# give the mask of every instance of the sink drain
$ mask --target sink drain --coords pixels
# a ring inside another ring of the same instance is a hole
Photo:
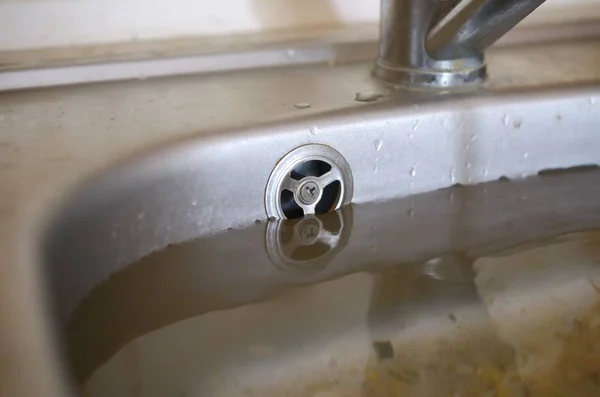
[[[300,218],[305,215],[322,214],[335,210],[350,202],[353,191],[352,175],[348,164],[341,154],[328,146],[320,145],[307,145],[298,148],[289,153],[277,164],[270,177],[267,185],[265,199],[266,210],[269,217],[293,219]]]

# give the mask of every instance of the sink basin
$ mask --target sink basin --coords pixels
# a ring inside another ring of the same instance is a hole
[[[92,266],[103,251],[93,251],[97,244],[78,240],[75,252],[72,241],[88,227],[73,223],[55,235],[49,254],[57,308],[57,316],[64,331],[66,351],[75,378],[87,395],[130,395],[132,388],[157,396],[178,393],[207,396],[236,395],[335,395],[362,396],[366,388],[386,389],[395,383],[380,376],[380,360],[397,356],[403,368],[402,390],[419,395],[418,377],[428,385],[457,383],[458,390],[479,390],[478,377],[483,363],[494,363],[490,371],[503,372],[515,365],[523,377],[549,377],[557,369],[533,370],[520,363],[522,356],[558,361],[572,322],[597,311],[600,240],[600,168],[591,167],[515,181],[502,180],[473,186],[446,188],[383,202],[348,206],[320,217],[269,221],[175,244],[146,255],[106,276],[99,271],[109,256]],[[445,365],[464,368],[459,376],[439,369]],[[100,221],[87,217],[76,220],[90,226]],[[529,353],[533,346],[543,346],[549,353]],[[117,206],[101,213],[123,214]],[[484,385],[495,391],[499,385]],[[582,337],[578,344],[591,343]],[[312,226],[313,236],[305,234]]]
[[[184,118],[194,126],[168,136],[143,136],[144,145],[129,142],[124,127],[144,133],[128,119],[109,129],[121,139],[115,149],[95,137],[96,149],[78,137],[81,153],[95,153],[86,168],[77,173],[71,160],[64,162],[62,176],[52,176],[60,198],[46,202],[34,224],[45,228],[28,243],[40,254],[33,267],[45,275],[47,305],[40,300],[29,304],[41,313],[51,313],[43,331],[53,336],[45,345],[69,376],[59,377],[62,385],[82,384],[82,395],[280,395],[301,396],[360,395],[335,385],[362,390],[380,359],[404,346],[408,357],[416,357],[441,338],[463,338],[456,325],[472,329],[477,336],[471,345],[515,355],[515,332],[542,326],[535,313],[547,313],[544,298],[551,291],[572,301],[553,308],[554,318],[588,308],[595,291],[584,275],[599,276],[587,257],[570,269],[557,265],[545,272],[514,265],[526,261],[510,248],[545,241],[550,250],[560,244],[575,245],[597,238],[594,234],[573,237],[572,233],[599,228],[600,101],[599,42],[594,40],[499,49],[489,53],[491,82],[477,91],[436,93],[396,91],[369,78],[370,64],[308,66],[136,82],[91,86],[85,95],[80,87],[63,88],[58,101],[64,105],[91,94],[108,103],[133,89],[145,100],[162,91],[161,102],[141,109],[148,118],[164,109],[170,118]],[[352,188],[345,207],[319,216],[287,221],[267,218],[268,184],[277,165],[292,151],[313,145],[332,149],[346,161]],[[375,287],[389,282],[402,291],[423,274],[430,280],[394,305],[404,314],[371,319]],[[288,244],[296,238],[311,238],[325,247],[317,253],[295,254]],[[515,326],[498,327],[507,313],[521,310],[525,313]],[[491,301],[518,295],[522,300],[494,306]],[[44,163],[31,161],[24,169],[41,169]],[[508,279],[502,289],[488,279]],[[182,115],[172,99],[182,97]],[[465,268],[478,268],[476,278]]]
[[[368,339],[374,338],[367,314],[377,285],[391,281],[401,291],[418,264],[449,256],[472,264],[517,245],[547,240],[569,233],[600,228],[600,173],[594,167],[599,161],[597,90],[587,87],[524,93],[501,93],[421,99],[407,94],[359,109],[302,117],[192,140],[150,153],[98,176],[71,195],[49,228],[46,255],[57,320],[66,330],[66,343],[76,378],[91,395],[126,393],[136,372],[145,395],[165,395],[181,389],[193,395],[314,395],[335,385],[357,392],[372,353]],[[311,148],[316,144],[336,149],[347,161],[354,183],[353,206],[320,218],[266,222],[265,197],[271,172],[286,154],[297,148]],[[382,338],[396,345],[420,328],[449,331],[448,312],[478,332],[477,347],[513,351],[494,338],[487,308],[476,286],[441,282],[399,308],[403,332]],[[523,267],[521,276],[536,280],[514,289],[528,292],[526,310],[540,310],[539,295],[566,295],[588,309],[592,287],[577,295],[584,274],[598,275],[589,259],[574,268],[542,272]],[[295,258],[285,241],[301,237],[307,227],[326,241],[325,250]],[[585,165],[583,170],[526,179],[544,171]],[[385,274],[398,268],[407,270],[399,278]],[[169,374],[161,382],[154,372]],[[429,342],[446,334],[425,336]],[[512,329],[526,326],[512,320]],[[477,186],[451,189],[456,184]],[[326,224],[333,224],[326,239]],[[567,311],[555,308],[554,316]],[[413,343],[427,343],[413,336]],[[513,272],[510,285],[518,279]]]

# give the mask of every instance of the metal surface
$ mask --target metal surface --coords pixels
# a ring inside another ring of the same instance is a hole
[[[419,248],[437,248],[441,257],[460,242],[453,226],[477,219],[491,234],[469,227],[469,240],[486,237],[477,248],[484,253],[527,236],[516,234],[511,224],[497,224],[506,220],[507,211],[468,212],[470,207],[458,206],[442,223],[430,201],[417,194],[431,192],[459,183],[467,184],[536,175],[540,170],[599,164],[600,80],[600,42],[593,40],[498,49],[489,52],[490,84],[476,94],[429,95],[415,92],[389,90],[369,77],[370,64],[308,66],[19,92],[0,95],[2,165],[0,207],[0,308],[3,396],[67,396],[71,383],[53,327],[62,325],[95,287],[133,262],[167,246],[200,237],[222,236],[218,244],[212,239],[193,255],[205,263],[237,252],[251,260],[248,250],[263,256],[270,267],[290,277],[290,270],[275,267],[264,248],[264,230],[249,241],[234,239],[239,229],[267,219],[264,190],[275,164],[295,148],[310,144],[330,146],[344,157],[352,171],[355,204],[372,203],[381,216],[405,227],[407,259],[428,260]],[[283,329],[284,357],[296,363],[306,358],[308,367],[318,372],[322,367],[312,365],[323,347],[334,346],[336,352],[368,354],[368,342],[363,353],[346,347],[358,339],[339,337],[337,346],[318,323],[322,318],[333,331],[349,330],[359,317],[364,322],[366,299],[374,278],[357,276],[297,293],[298,306],[274,302],[219,314],[197,321],[206,338],[193,328],[193,339],[209,349],[233,378],[245,368],[238,346],[246,346],[274,322],[283,326],[288,318],[302,324],[290,340]],[[580,183],[576,204],[563,200],[563,227],[597,227],[594,209],[597,183]],[[395,248],[399,240],[388,229],[370,230],[374,213],[364,213],[353,223],[369,233],[357,236],[357,251],[340,250],[334,260],[341,260],[343,254],[359,260],[358,251],[372,259],[370,235],[377,234]],[[241,276],[269,281],[262,270],[243,266],[232,271],[189,275],[182,280],[212,280],[210,293],[252,293],[238,283],[223,289],[218,277]],[[514,186],[517,199],[504,204],[514,211],[510,221],[519,221],[527,202],[557,206],[547,198],[573,193],[571,177],[566,185],[552,184],[536,198]],[[564,277],[547,289],[523,288],[518,291],[534,299],[559,288],[574,300],[583,289],[576,283],[564,283]],[[551,229],[543,220],[552,221],[537,205],[531,208],[532,237],[543,238]],[[187,357],[215,369],[214,361],[199,360],[203,353],[175,344],[170,357]],[[474,202],[506,198],[507,187],[499,182],[488,194],[473,192]],[[340,276],[339,268],[327,266],[310,277]],[[443,319],[448,306],[425,309],[430,318]],[[282,382],[298,367],[280,364]],[[356,102],[357,92],[378,97],[374,102]],[[383,251],[379,258],[399,260],[399,251]],[[155,334],[179,337],[177,325]],[[440,203],[466,202],[458,196],[446,195]],[[400,209],[378,201],[403,199]],[[258,380],[271,366],[255,367]],[[156,285],[167,286],[168,267]],[[422,323],[413,330],[443,329]],[[153,288],[144,291],[165,303]],[[306,110],[293,107],[297,103],[311,104]],[[56,302],[54,318],[47,304]],[[352,334],[364,342],[365,333]],[[219,387],[220,396],[231,394]],[[177,315],[166,308],[160,313]],[[441,279],[444,272],[432,269]],[[190,289],[205,294],[208,289]]]
[[[465,1],[466,5],[433,26],[426,40],[427,51],[435,60],[477,57],[542,4],[546,0],[471,0]]]
[[[385,81],[404,87],[453,87],[477,84],[483,82],[486,76],[486,68],[483,51],[495,42],[546,0],[507,1],[501,0],[453,0],[449,1],[433,0],[381,0],[381,24],[379,56],[373,73]]]
[[[375,67],[374,74],[385,81],[407,87],[450,87],[480,83],[485,77],[486,70],[482,54],[464,59],[454,58],[447,60],[434,60],[427,51],[425,46],[432,18],[440,16],[451,10],[458,1],[400,0],[381,0],[381,26],[379,52]]]

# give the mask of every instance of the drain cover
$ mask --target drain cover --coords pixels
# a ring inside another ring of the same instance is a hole
[[[338,209],[344,205],[350,203],[353,191],[353,182],[349,165],[340,153],[330,147],[322,145],[307,145],[298,148],[289,153],[277,164],[270,177],[266,189],[265,200],[266,210],[269,217],[293,219],[300,218],[305,215],[322,214]]]

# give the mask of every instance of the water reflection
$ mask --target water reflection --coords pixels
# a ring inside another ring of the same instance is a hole
[[[233,230],[207,238],[168,247],[138,261],[99,285],[82,301],[69,321],[66,338],[76,378],[82,380],[87,378],[95,368],[114,355],[117,351],[135,338],[179,321],[206,313],[270,299],[293,287],[312,283],[336,276],[322,272],[349,241],[352,223],[352,208],[348,207],[333,213],[297,220],[274,220],[245,229]]]
[[[297,220],[275,219],[268,220],[265,239],[267,252],[272,263],[279,268],[302,272],[317,272],[324,269],[348,243],[352,229],[352,207],[346,207],[337,211],[319,216],[309,215]]]

